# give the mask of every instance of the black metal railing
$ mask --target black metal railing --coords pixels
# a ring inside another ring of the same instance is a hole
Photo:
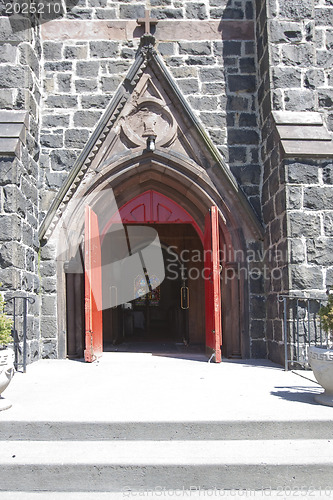
[[[16,371],[20,365],[22,366],[24,374],[26,372],[27,360],[27,327],[28,303],[32,304],[36,301],[33,297],[23,296],[14,296],[7,299],[6,298],[6,302],[13,302],[13,328],[14,359],[14,364]],[[19,335],[18,330],[18,320],[20,317],[22,320],[22,333],[23,334]],[[20,308],[20,300],[22,306]],[[22,359],[22,361],[18,360]]]
[[[308,348],[311,346],[317,346],[330,347],[330,336],[324,331],[319,313],[321,306],[327,304],[327,298],[310,296],[306,297],[293,295],[282,295],[278,295],[278,300],[283,303],[283,336],[285,359],[285,370],[290,369],[288,367],[309,369],[308,356]]]

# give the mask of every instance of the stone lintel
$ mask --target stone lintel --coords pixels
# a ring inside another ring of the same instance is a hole
[[[276,124],[293,125],[320,125],[323,123],[322,116],[319,112],[305,112],[283,111],[272,111],[273,117]]]
[[[28,126],[28,119],[29,121],[28,113],[24,111],[4,110],[0,110],[0,154],[20,157],[20,147],[21,143],[25,144],[26,138],[26,130]]]
[[[6,139],[0,138],[0,155],[8,156],[15,156],[20,157],[20,142],[16,139]]]
[[[26,130],[24,125],[23,127],[22,124],[18,123],[1,123],[1,120],[0,122],[0,137],[4,139],[7,138],[18,138],[22,141],[21,142],[25,143],[25,135]]]
[[[316,141],[314,140],[323,141],[331,141],[331,136],[326,128],[322,125],[315,125],[317,126],[309,125],[277,125],[277,129],[281,138],[281,139],[294,140],[303,140]]]
[[[203,21],[195,20],[169,20],[167,21],[159,21],[154,35],[158,41],[173,41],[184,40],[188,41],[201,40],[254,40],[254,24],[252,21],[214,20]],[[144,33],[143,27],[138,27],[136,20],[119,21],[85,20],[69,20],[64,19],[50,21],[42,25],[42,39],[55,41],[78,40],[127,40],[141,37]]]
[[[28,113],[26,111],[6,110],[0,110],[0,123],[22,123],[27,127],[28,127],[28,123],[29,117]]]
[[[333,156],[333,143],[332,136],[323,122],[322,115],[318,112],[296,112],[274,111],[272,113],[285,155],[291,157],[329,157]]]
[[[282,140],[281,142],[286,156],[299,157],[320,157],[324,158],[333,156],[333,141],[322,141],[288,140]]]

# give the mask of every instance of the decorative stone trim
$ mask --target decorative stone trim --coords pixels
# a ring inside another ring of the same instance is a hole
[[[177,20],[176,22],[164,21],[159,21],[155,35],[156,39],[166,41],[177,41],[184,40],[188,41],[211,40],[232,40],[254,40],[254,25],[253,21],[212,20],[203,21],[193,20]],[[105,40],[128,40],[141,37],[143,33],[143,28],[138,28],[136,21],[131,20],[125,21],[109,21],[55,20],[44,24],[42,27],[42,34],[43,40],[61,41],[66,40],[99,40],[102,38]]]
[[[301,157],[305,156],[318,157],[329,157],[333,155],[333,144],[332,137],[323,121],[321,113],[317,112],[303,112],[281,111],[273,111],[272,113],[285,155],[291,157]]]
[[[0,111],[0,154],[4,155],[17,156],[19,159],[21,155],[21,144],[25,145],[26,141],[26,133],[29,121],[28,113],[25,111]]]

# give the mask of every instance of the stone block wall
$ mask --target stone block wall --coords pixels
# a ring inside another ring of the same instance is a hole
[[[287,185],[286,189],[288,214],[290,259],[290,291],[298,293],[304,289],[314,295],[324,291],[333,284],[333,162],[326,160],[315,160],[309,161],[288,159],[285,163],[286,167]]]
[[[283,317],[282,304],[278,302],[278,294],[324,294],[326,287],[331,286],[332,252],[332,231],[331,204],[333,189],[331,184],[332,166],[330,161],[311,158],[287,158],[283,151],[271,112],[275,110],[296,112],[303,111],[320,111],[328,127],[331,128],[330,103],[329,99],[332,82],[329,69],[330,49],[329,43],[332,6],[329,2],[312,0],[299,3],[276,0],[268,0],[264,2],[257,1],[257,12],[258,66],[260,82],[258,93],[260,120],[262,132],[261,157],[263,162],[262,207],[266,232],[265,241],[266,257],[278,253],[279,261],[273,265],[270,257],[269,265],[282,271],[278,280],[278,270],[272,282],[266,282],[267,304],[266,338],[269,357],[278,362],[283,363],[282,321]]]
[[[34,297],[35,303],[28,306],[27,334],[28,338],[28,357],[30,361],[38,359],[40,353],[39,332],[39,302],[38,252],[39,244],[38,238],[39,208],[39,143],[40,68],[41,49],[38,28],[19,31],[13,30],[8,18],[0,16],[0,34],[2,46],[0,56],[0,110],[26,110],[29,115],[26,137],[19,149],[17,156],[0,156],[0,279],[6,300],[14,294]],[[17,333],[22,340],[22,317],[19,316],[17,326]],[[22,314],[22,304],[19,304],[18,313]],[[12,307],[8,303],[7,312],[12,312]]]
[[[333,165],[331,160],[319,159],[289,158],[284,160],[281,170],[284,178],[284,190],[286,209],[287,261],[288,265],[287,269],[288,273],[284,275],[283,292],[291,296],[300,296],[325,298],[327,289],[333,286],[333,189],[332,185]],[[293,347],[295,331],[293,301],[287,301],[288,352],[289,360]],[[277,361],[283,362],[282,346],[280,341],[280,346],[274,342],[271,346],[271,351],[277,355]],[[277,303],[277,313],[280,318],[279,323],[282,328],[283,303]],[[267,324],[267,335],[270,330]],[[272,312],[269,308],[268,315]]]
[[[125,75],[135,55],[138,45],[138,39],[135,43],[105,40],[91,41],[83,41],[70,40],[63,42],[44,41],[43,46],[44,65],[43,100],[43,108],[40,139],[41,147],[40,165],[41,169],[41,177],[44,188],[41,200],[41,216],[45,215],[55,195],[66,178],[69,171],[85,145],[98,120],[109,104],[115,91]]]
[[[272,70],[272,101],[274,109],[293,111],[321,111],[330,130],[333,130],[333,102],[332,57],[333,23],[333,7],[332,2],[324,0],[306,0],[302,2],[287,2],[283,0],[269,0],[268,5],[271,62]]]
[[[271,113],[273,108],[271,82],[271,57],[269,16],[270,10],[269,0],[265,1],[257,0],[256,5],[256,32],[258,52],[258,103],[259,119],[261,130],[260,158],[263,166],[262,177],[261,203],[265,228],[265,236],[263,244],[263,265],[265,272],[264,286],[265,300],[265,340],[260,341],[265,345],[267,354],[270,359],[282,364],[284,358],[282,329],[283,311],[277,295],[288,291],[288,267],[287,234],[283,152]]]
[[[282,304],[279,300],[279,295],[289,292],[289,280],[288,231],[286,201],[285,166],[281,149],[273,126],[266,144],[274,143],[273,150],[266,149],[264,168],[262,195],[263,216],[265,227],[264,252],[264,263],[267,274],[265,282],[266,304],[266,336],[268,357],[274,361],[283,364],[284,356],[283,329],[283,309]]]

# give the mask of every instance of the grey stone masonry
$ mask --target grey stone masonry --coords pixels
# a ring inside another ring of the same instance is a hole
[[[290,265],[291,291],[306,290],[312,292],[321,292],[327,288],[333,286],[332,276],[333,262],[333,191],[332,187],[333,175],[333,162],[329,160],[316,160],[308,161],[294,159],[286,161],[286,168],[288,221],[289,231],[288,237],[290,242],[289,255]]]
[[[21,149],[26,145],[26,134],[29,123],[28,114],[24,111],[2,110],[4,111],[0,111],[0,154],[9,155],[16,155],[19,159],[21,156]]]
[[[32,361],[39,358],[39,301],[38,252],[39,244],[37,232],[38,228],[38,192],[36,187],[38,175],[38,169],[25,148],[21,160],[12,156],[0,156],[1,181],[0,192],[0,276],[1,290],[5,291],[5,300],[17,295],[35,298],[35,303],[28,308],[28,360]],[[22,318],[22,304],[18,303],[18,312],[16,332],[20,341],[23,341]],[[8,303],[7,308],[8,314],[13,312],[12,303]],[[30,173],[26,166],[30,164],[34,168]]]
[[[332,137],[323,121],[322,114],[317,112],[301,112],[279,111],[273,111],[273,116],[285,156],[292,157],[302,155],[318,157],[322,156],[326,157],[333,154],[333,144]]]
[[[333,131],[332,98],[333,86],[332,75],[332,62],[333,5],[331,1],[309,0],[295,4],[284,0],[268,0],[268,27],[270,34],[270,51],[272,96],[273,108],[277,110],[296,111],[320,111],[323,115],[329,129]]]
[[[41,132],[41,165],[40,178],[42,189],[41,194],[40,221],[43,219],[55,194],[61,186],[71,168],[102,114],[105,110],[118,86],[124,78],[138,47],[138,40],[122,42],[109,40],[96,40],[78,41],[74,39],[62,42],[44,41],[43,46],[44,68],[43,94],[44,92]],[[94,1],[91,10],[95,12],[103,8]],[[130,60],[124,59],[124,51],[132,51]],[[84,10],[86,16],[87,8],[77,7],[77,16]]]
[[[0,284],[7,300],[15,295],[27,296],[35,299],[34,304],[29,304],[27,322],[28,362],[40,358],[39,331],[39,298],[40,286],[38,272],[38,253],[39,247],[38,234],[39,212],[39,111],[41,91],[40,81],[41,73],[40,67],[41,51],[39,28],[20,31],[13,31],[8,17],[0,17],[0,37],[2,42],[0,61],[0,132],[1,136],[0,161]],[[22,303],[17,303],[17,314],[16,330],[22,350],[23,331]],[[13,313],[12,301],[6,305],[8,313]]]
[[[283,314],[278,294],[322,294],[331,286],[332,268],[332,218],[331,214],[333,194],[331,181],[332,167],[330,159],[316,159],[316,157],[332,157],[332,140],[330,118],[330,85],[329,70],[326,62],[329,57],[329,22],[332,4],[311,0],[299,3],[276,0],[257,1],[257,25],[259,84],[258,90],[260,121],[262,132],[261,157],[264,165],[262,191],[263,218],[266,227],[265,248],[266,255],[279,251],[279,260],[274,266],[281,271],[281,276],[276,275],[272,282],[266,282],[267,305],[266,339],[269,358],[279,362],[283,362],[282,320]]]

